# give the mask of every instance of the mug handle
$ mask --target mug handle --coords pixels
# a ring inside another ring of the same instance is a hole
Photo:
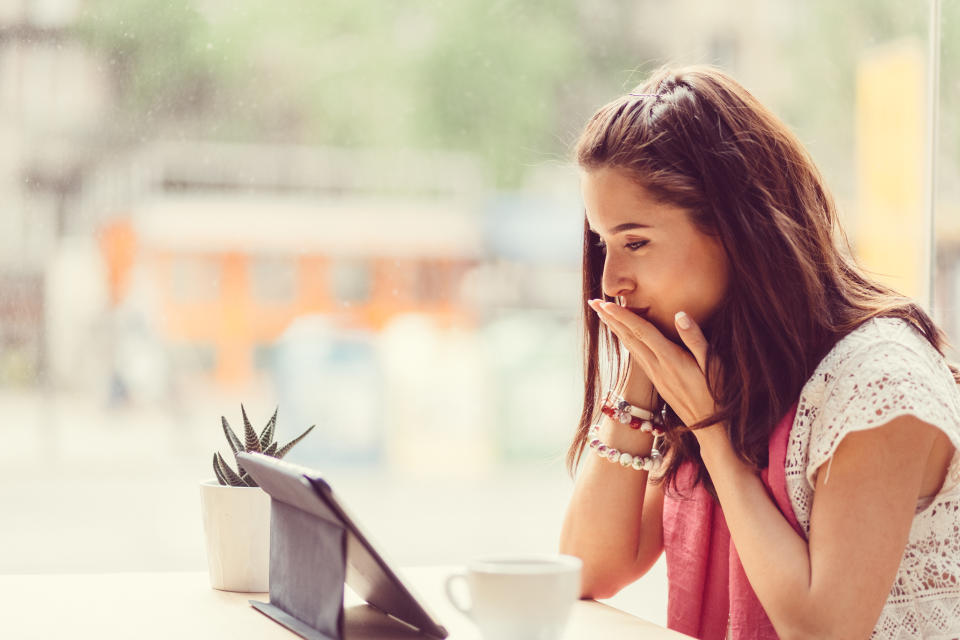
[[[447,576],[445,583],[445,589],[447,597],[450,602],[455,608],[468,617],[472,619],[472,607],[467,607],[458,602],[453,591],[453,585],[457,582],[462,581],[467,584],[467,576],[463,573],[458,573]]]

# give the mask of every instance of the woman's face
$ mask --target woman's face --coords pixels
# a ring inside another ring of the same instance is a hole
[[[600,238],[605,250],[602,284],[603,292],[653,323],[664,335],[675,341],[679,341],[674,322],[676,312],[683,310],[702,326],[710,319],[726,295],[728,284],[728,260],[719,239],[704,234],[695,227],[687,210],[657,201],[621,169],[601,168],[582,172],[581,188],[589,226]]]

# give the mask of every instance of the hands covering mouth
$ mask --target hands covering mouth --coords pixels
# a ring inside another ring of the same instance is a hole
[[[673,317],[673,330],[677,332],[680,343],[675,343],[660,330],[652,321],[644,317],[648,309],[635,309],[600,300],[590,300],[589,305],[598,314],[598,318],[613,332],[630,353],[631,361],[636,361],[659,393],[685,425],[696,424],[715,413],[715,403],[704,373],[707,359],[708,344],[697,323],[687,314],[681,311]]]

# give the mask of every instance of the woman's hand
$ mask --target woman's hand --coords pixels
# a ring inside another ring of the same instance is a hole
[[[653,384],[641,366],[637,363],[635,358],[631,355],[628,360],[627,371],[620,390],[620,395],[632,405],[648,409],[654,406],[656,402],[657,392]]]
[[[678,334],[690,353],[668,339],[651,323],[632,312],[614,303],[592,300],[588,302],[598,314],[599,319],[613,332],[630,353],[631,365],[636,363],[666,402],[686,425],[694,424],[715,413],[715,402],[707,384],[705,373],[708,345],[700,329],[686,313],[678,312],[675,319]]]

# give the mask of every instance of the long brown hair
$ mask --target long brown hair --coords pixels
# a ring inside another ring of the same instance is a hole
[[[714,492],[691,430],[723,420],[738,456],[758,470],[766,467],[769,437],[823,357],[842,337],[874,316],[899,317],[913,324],[942,355],[946,336],[917,304],[864,275],[850,256],[849,242],[839,225],[836,206],[809,154],[786,126],[732,78],[712,66],[657,70],[644,84],[599,109],[589,121],[575,148],[576,160],[583,169],[615,168],[625,172],[655,197],[688,210],[697,229],[718,238],[726,251],[730,273],[728,295],[704,330],[709,343],[708,382],[719,408],[715,415],[687,428],[668,410],[663,450],[672,452],[661,476],[675,489],[679,465],[692,460],[699,468],[697,480]],[[579,427],[566,459],[572,473],[580,461],[590,425],[598,418],[601,389],[600,348],[610,366],[609,378],[620,379],[624,373],[620,346],[615,336],[601,325],[586,300],[605,297],[600,286],[605,256],[585,220],[583,240],[582,284],[584,325],[585,393]]]

